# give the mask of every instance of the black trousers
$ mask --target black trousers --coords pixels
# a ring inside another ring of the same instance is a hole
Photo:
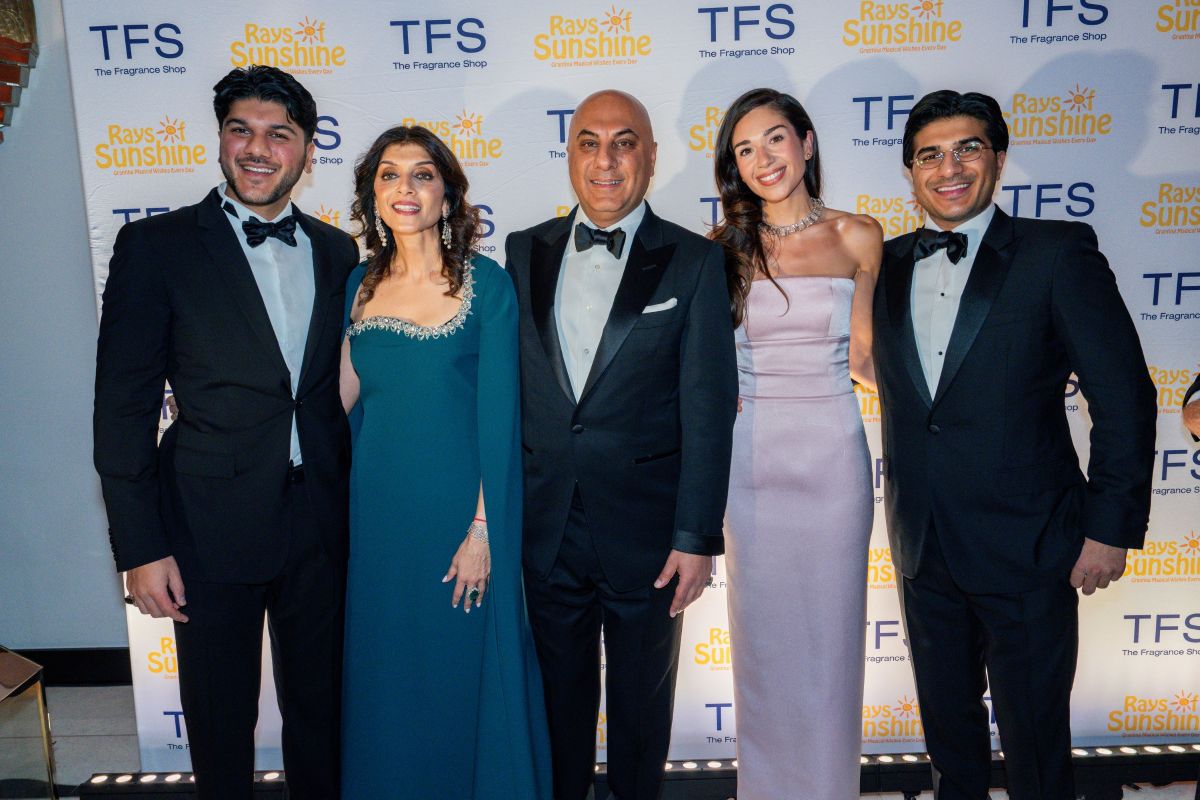
[[[254,763],[254,730],[257,723],[263,619],[267,615],[277,696],[283,721],[282,746],[289,797],[327,800],[339,797],[340,705],[344,587],[344,569],[330,560],[324,550],[302,482],[289,485],[286,505],[290,538],[288,555],[282,572],[266,584],[225,584],[185,579],[187,623],[174,623],[179,656],[179,685],[198,797],[207,800],[249,800],[252,794]]]
[[[649,586],[627,592],[615,592],[601,569],[581,505],[575,497],[558,557],[546,581],[527,571],[525,582],[530,619],[543,676],[551,742],[554,800],[583,800],[595,779],[597,718],[600,696],[600,664],[601,629],[604,635],[608,782],[614,798],[621,800],[656,800],[660,795],[670,736],[683,614],[673,619],[668,615],[677,580],[660,590]]]
[[[902,603],[927,748],[932,762],[936,800],[986,800],[990,773],[989,713],[983,699],[988,688],[1004,751],[1008,793],[1012,800],[1072,800],[1075,796],[1072,766],[1069,702],[1075,672],[1078,640],[1077,596],[1064,572],[1061,583],[1023,593],[982,595],[963,592],[952,578],[934,534],[929,537],[918,577],[902,579]]]

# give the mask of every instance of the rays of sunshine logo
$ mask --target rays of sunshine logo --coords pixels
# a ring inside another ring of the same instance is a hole
[[[907,695],[902,695],[895,703],[878,705],[866,704],[862,705],[862,738],[864,743],[893,743],[919,741],[923,740],[923,727],[920,717],[920,710],[917,701]]]
[[[872,589],[896,589],[896,570],[892,560],[892,552],[890,547],[877,548],[871,547],[868,554],[868,586]]]
[[[105,128],[105,139],[94,146],[94,162],[97,169],[112,170],[114,175],[184,173],[195,172],[195,165],[204,165],[208,159],[205,145],[187,143],[186,124],[182,119],[165,116],[157,125],[130,127],[112,123]]]
[[[321,221],[331,225],[340,229],[341,227],[340,223],[343,215],[341,211],[334,208],[328,207],[322,204],[314,214]]]
[[[1135,583],[1181,583],[1185,582],[1200,583],[1200,534],[1195,530],[1190,530],[1177,538],[1146,540],[1142,548],[1128,551],[1126,569],[1123,577]]]
[[[442,119],[422,120],[414,118],[404,118],[401,123],[406,126],[421,125],[439,137],[453,152],[464,167],[484,167],[503,155],[503,140],[497,137],[488,137],[484,131],[484,116],[463,110],[452,119]]]
[[[1195,691],[1182,690],[1171,696],[1151,696],[1125,695],[1121,707],[1112,709],[1108,714],[1107,730],[1112,733],[1118,733],[1123,737],[1160,737],[1193,736],[1200,727],[1200,695]]]
[[[878,393],[860,384],[855,383],[853,387],[855,394],[860,406],[860,414],[864,422],[878,422],[880,419],[880,403]]]
[[[1160,3],[1157,7],[1154,26],[1156,31],[1164,34],[1169,33],[1172,39],[1183,40],[1200,38],[1200,0],[1173,0],[1173,2]]]
[[[651,36],[634,30],[631,11],[614,5],[599,15],[588,17],[553,15],[549,18],[546,31],[535,35],[533,41],[533,54],[535,59],[545,62],[556,68],[605,66],[637,63],[639,59],[650,55],[652,50]]]
[[[1139,225],[1144,228],[1153,228],[1156,235],[1166,235],[1200,233],[1200,185],[1184,185],[1165,182],[1159,184],[1154,199],[1144,201],[1140,208]]]
[[[1164,368],[1153,365],[1148,365],[1148,371],[1157,391],[1159,414],[1179,414],[1182,409],[1183,398],[1200,371],[1200,366],[1197,370]]]
[[[882,226],[885,238],[890,238],[914,231],[924,225],[924,211],[911,194],[907,196],[875,196],[867,194],[858,194],[855,200],[855,213],[870,215]],[[878,416],[877,408],[874,416]]]
[[[945,8],[947,0],[922,0],[903,2],[875,2],[871,0],[862,0],[858,5],[858,15],[843,21],[841,42],[846,46],[858,48],[859,53],[884,53],[942,51],[961,40],[963,32],[963,22],[948,15]]]
[[[146,668],[150,673],[169,679],[178,679],[178,659],[174,639],[170,637],[160,637],[158,649],[149,651],[146,656]]]
[[[1094,143],[1098,137],[1111,134],[1113,118],[1111,114],[1103,111],[1094,88],[1077,83],[1060,94],[1036,95],[1021,93],[1014,94],[1004,115],[1010,130],[1012,144]]]
[[[693,662],[699,666],[706,666],[713,671],[727,671],[731,669],[732,651],[729,630],[717,627],[710,627],[707,632],[707,637],[694,645],[693,652]]]
[[[253,65],[275,66],[295,75],[331,74],[335,69],[346,65],[346,47],[328,41],[325,22],[306,16],[293,25],[273,26],[248,22],[243,25],[240,37],[229,44],[230,62],[235,68]]]
[[[598,750],[607,750],[607,716],[605,711],[600,711],[598,714],[596,732],[596,745]]]
[[[703,120],[689,127],[688,132],[688,148],[694,152],[705,152],[706,158],[713,159],[716,137],[725,114],[722,108],[715,106],[706,106],[703,111]]]

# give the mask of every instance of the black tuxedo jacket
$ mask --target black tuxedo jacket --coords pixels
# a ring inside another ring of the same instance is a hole
[[[888,241],[874,301],[874,358],[881,402],[887,522],[894,560],[905,577],[915,577],[920,569],[926,540],[933,529],[955,580],[967,591],[980,593],[1025,591],[1065,579],[1085,537],[1118,547],[1141,547],[1148,520],[1155,435],[1156,398],[1134,326],[1092,229],[1083,223],[1014,219],[997,209],[983,240],[964,291],[936,392],[931,397],[921,366],[914,334],[910,301],[916,233]],[[1080,472],[1064,408],[1064,387],[1073,371],[1087,402],[1092,425],[1087,479]]]
[[[548,575],[556,559],[576,485],[607,581],[620,592],[652,583],[672,549],[699,554],[723,554],[722,530],[736,408],[737,380],[729,299],[725,288],[723,252],[719,246],[648,211],[630,244],[631,251],[586,384],[576,403],[560,349],[554,311],[558,278],[575,215],[554,219],[507,237],[507,267],[519,299],[525,496],[524,563],[540,577]],[[675,307],[645,315],[643,308],[675,299]]]
[[[290,458],[290,427],[294,411],[304,460],[305,485],[332,558],[345,558],[347,519],[348,428],[338,394],[338,372],[345,279],[359,255],[352,237],[307,215],[300,215],[300,226],[312,242],[316,294],[297,392],[293,398],[289,374],[252,272],[215,189],[201,203],[125,225],[118,233],[104,294],[98,346],[94,417],[94,463],[101,477],[117,568],[123,571],[173,554],[184,577],[219,582],[255,583],[270,579],[282,568],[287,552],[282,511]],[[156,446],[164,380],[170,381],[179,409],[178,418]]]

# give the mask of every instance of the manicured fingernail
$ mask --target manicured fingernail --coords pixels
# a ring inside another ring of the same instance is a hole
[[[655,588],[661,588],[666,584],[661,580],[657,580],[654,584]]]
[[[447,573],[441,580],[442,583],[447,583],[450,579],[450,577]]]
[[[471,609],[471,607],[469,603],[465,605],[465,613],[469,614]]]

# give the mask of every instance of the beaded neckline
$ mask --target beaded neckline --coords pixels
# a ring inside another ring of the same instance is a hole
[[[461,291],[462,301],[459,309],[453,317],[444,323],[430,326],[419,325],[397,317],[378,315],[365,318],[347,327],[346,336],[352,337],[368,330],[385,330],[419,340],[437,339],[451,336],[463,327],[466,318],[471,312],[473,296],[473,265],[469,260],[466,265]]]

